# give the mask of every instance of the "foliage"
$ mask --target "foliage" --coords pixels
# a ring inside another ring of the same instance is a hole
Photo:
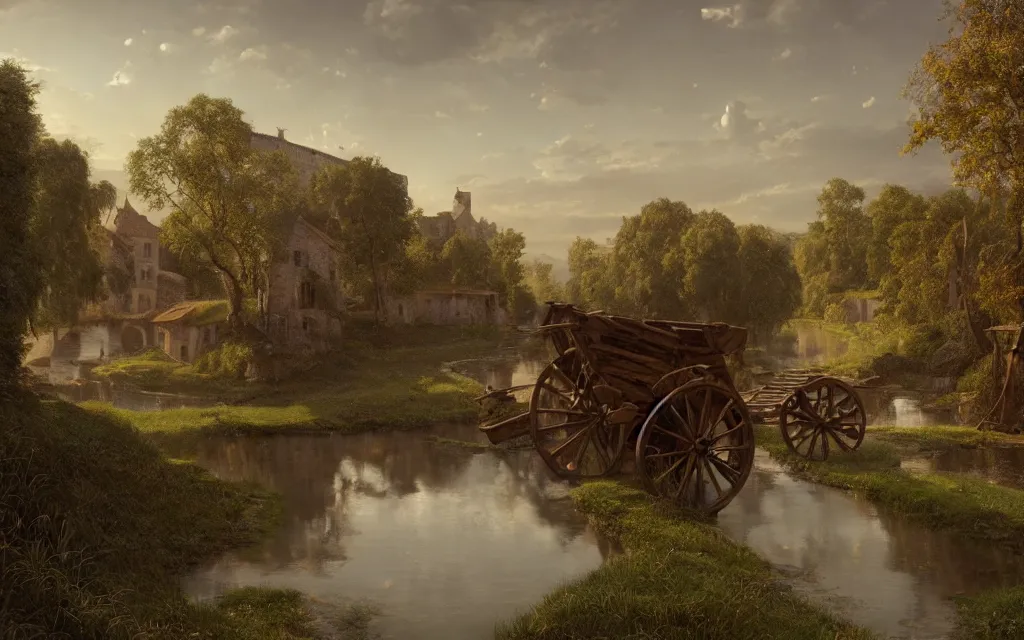
[[[100,215],[95,194],[89,182],[90,172],[86,155],[76,144],[68,140],[60,142],[47,138],[38,142],[36,150],[37,188],[31,229],[33,245],[39,256],[44,284],[33,322],[36,328],[53,329],[74,325],[84,305],[97,299],[100,294],[104,268],[96,249],[91,230],[100,224]]]
[[[378,158],[357,157],[342,165],[326,165],[315,174],[311,183],[311,200],[329,219],[328,231],[339,244],[344,267],[342,276],[352,281],[367,280],[372,288],[375,315],[380,321],[386,285],[400,268],[405,252],[406,244],[413,235],[415,227],[411,214],[413,209],[404,181],[384,166]]]
[[[495,272],[494,279],[498,292],[506,300],[506,307],[510,315],[514,317],[521,308],[518,303],[525,302],[522,296],[523,292],[524,270],[522,263],[522,257],[525,246],[525,237],[521,233],[509,228],[495,234],[488,243],[490,250],[492,268]]]
[[[823,318],[825,322],[836,324],[845,324],[849,322],[846,306],[841,302],[832,302],[826,308]]]
[[[42,126],[35,106],[39,86],[30,81],[24,69],[11,59],[0,61],[0,178],[0,248],[0,328],[0,395],[6,395],[18,381],[23,351],[23,339],[31,316],[35,310],[42,285],[38,262],[30,241],[36,174],[36,167],[33,154]]]
[[[486,241],[471,237],[459,230],[443,245],[439,258],[449,279],[447,284],[463,288],[487,288],[490,284],[494,271],[491,266],[492,262],[492,255],[491,250]]]
[[[251,345],[245,343],[233,341],[227,341],[213,349],[203,354],[192,366],[196,372],[237,379],[244,378],[248,365],[252,361],[254,353]]]
[[[264,153],[251,148],[252,129],[229,99],[216,99],[200,93],[183,106],[173,107],[165,118],[159,134],[142,139],[128,157],[126,167],[132,189],[153,209],[172,208],[161,229],[161,241],[177,255],[216,270],[221,277],[231,306],[232,320],[241,313],[243,296],[256,296],[267,289],[270,263],[277,256],[296,214],[297,178],[287,157],[282,152]]]
[[[117,191],[113,184],[106,180],[103,180],[90,186],[90,196],[93,208],[97,210],[100,214],[106,214],[103,220],[103,225],[108,222],[111,214],[116,208]]]
[[[755,341],[768,339],[790,318],[800,303],[800,279],[793,262],[789,239],[760,225],[736,227],[726,215],[715,210],[694,213],[683,203],[660,199],[644,206],[639,215],[624,219],[612,247],[600,247],[592,240],[577,238],[568,251],[570,275],[565,297],[583,307],[642,317],[730,322],[748,327]]]
[[[524,282],[538,304],[543,304],[550,301],[562,301],[565,297],[564,286],[553,277],[553,264],[535,260],[524,266],[525,275]]]

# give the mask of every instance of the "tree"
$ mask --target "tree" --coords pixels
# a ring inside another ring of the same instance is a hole
[[[836,292],[862,288],[867,285],[867,251],[871,230],[871,222],[863,212],[864,190],[840,178],[833,178],[827,182],[818,198],[818,215],[823,223],[823,229],[828,248],[827,257],[830,289]]]
[[[525,266],[525,281],[537,302],[541,304],[551,301],[561,301],[566,297],[562,285],[553,277],[553,264],[535,260]]]
[[[746,225],[738,228],[739,244],[737,259],[741,287],[737,322],[749,328],[753,343],[762,343],[779,331],[784,323],[794,316],[801,303],[801,283],[786,238],[762,225]]]
[[[683,236],[681,243],[683,262],[680,298],[686,300],[690,309],[700,311],[705,318],[711,321],[736,321],[739,309],[739,299],[742,291],[737,260],[741,240],[735,226],[729,218],[717,210],[698,212]]]
[[[867,254],[868,281],[877,286],[892,268],[890,240],[896,228],[905,221],[922,219],[928,206],[925,198],[900,185],[887,184],[882,189],[878,196],[867,205],[866,212],[871,222],[872,232]]]
[[[470,237],[459,230],[443,245],[440,258],[449,276],[449,284],[459,287],[472,288],[487,288],[491,286],[492,263],[491,250],[485,241]]]
[[[568,253],[568,262],[570,277],[566,286],[566,298],[584,309],[612,311],[615,307],[615,289],[611,263],[613,256],[611,251],[598,246],[593,240],[577,237],[570,246]]]
[[[243,120],[243,113],[228,99],[217,99],[200,93],[183,106],[173,107],[166,116],[159,134],[142,139],[128,157],[126,165],[132,192],[137,194],[153,209],[172,208],[161,229],[161,240],[174,254],[191,257],[216,270],[221,277],[230,303],[230,322],[238,325],[245,295],[257,297],[267,289],[270,263],[278,254],[297,213],[295,208],[298,200],[297,178],[286,156],[282,152],[264,153],[251,148],[252,127]]]
[[[522,233],[517,232],[512,229],[506,229],[493,236],[489,242],[492,266],[495,271],[497,287],[504,296],[510,316],[514,317],[519,310],[516,303],[520,299],[522,286],[524,278],[524,269],[521,261],[525,245],[525,238]]]
[[[41,285],[38,260],[30,241],[30,230],[34,201],[36,170],[32,153],[42,131],[41,121],[36,111],[36,98],[39,87],[29,79],[24,69],[8,58],[0,63],[0,183],[0,253],[0,334],[0,393],[8,394],[18,382],[24,346],[23,338],[35,308]]]
[[[328,227],[356,272],[349,276],[368,277],[372,287],[376,321],[381,321],[386,286],[401,264],[407,243],[415,231],[415,225],[411,214],[413,207],[403,180],[384,166],[378,158],[357,157],[342,165],[327,165],[314,175],[311,185],[314,205],[327,212],[333,224]]]
[[[90,193],[94,208],[101,214],[106,214],[103,219],[104,224],[108,223],[111,214],[116,207],[117,197],[117,191],[113,184],[106,180],[103,180],[90,186]]]
[[[37,182],[36,198],[31,227],[33,245],[39,256],[42,267],[43,287],[34,316],[34,326],[54,330],[75,324],[84,305],[98,298],[103,278],[103,267],[90,231],[100,224],[100,213],[89,179],[90,171],[86,155],[76,144],[67,140],[60,142],[47,138],[40,141],[36,148]]]

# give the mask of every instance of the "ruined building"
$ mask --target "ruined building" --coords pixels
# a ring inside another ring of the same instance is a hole
[[[482,220],[478,221],[473,217],[472,208],[471,193],[457,189],[454,197],[452,210],[440,212],[434,216],[424,216],[418,221],[420,233],[433,242],[442,245],[459,231],[472,238],[488,240],[497,233],[496,225]]]
[[[279,128],[276,136],[253,132],[251,140],[251,147],[255,149],[268,152],[281,151],[288,157],[297,173],[302,187],[307,187],[316,171],[327,165],[346,165],[350,161],[336,157],[313,148],[297,144],[285,139],[284,130]],[[404,186],[408,189],[408,180],[406,176],[398,175]]]

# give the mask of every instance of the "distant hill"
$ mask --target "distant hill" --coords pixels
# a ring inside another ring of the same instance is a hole
[[[529,252],[524,252],[524,263],[528,263],[535,260],[553,265],[552,273],[555,278],[563,283],[567,281],[569,277],[569,270],[566,258],[559,259],[543,253],[534,254]]]

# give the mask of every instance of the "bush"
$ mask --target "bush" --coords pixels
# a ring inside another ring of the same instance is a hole
[[[193,366],[195,372],[239,379],[244,377],[248,366],[254,356],[254,349],[250,344],[233,341],[223,343],[215,349],[208,352],[196,360]]]
[[[827,322],[837,324],[849,324],[849,321],[846,306],[841,302],[834,302],[829,304],[825,309],[824,316],[824,320]]]

